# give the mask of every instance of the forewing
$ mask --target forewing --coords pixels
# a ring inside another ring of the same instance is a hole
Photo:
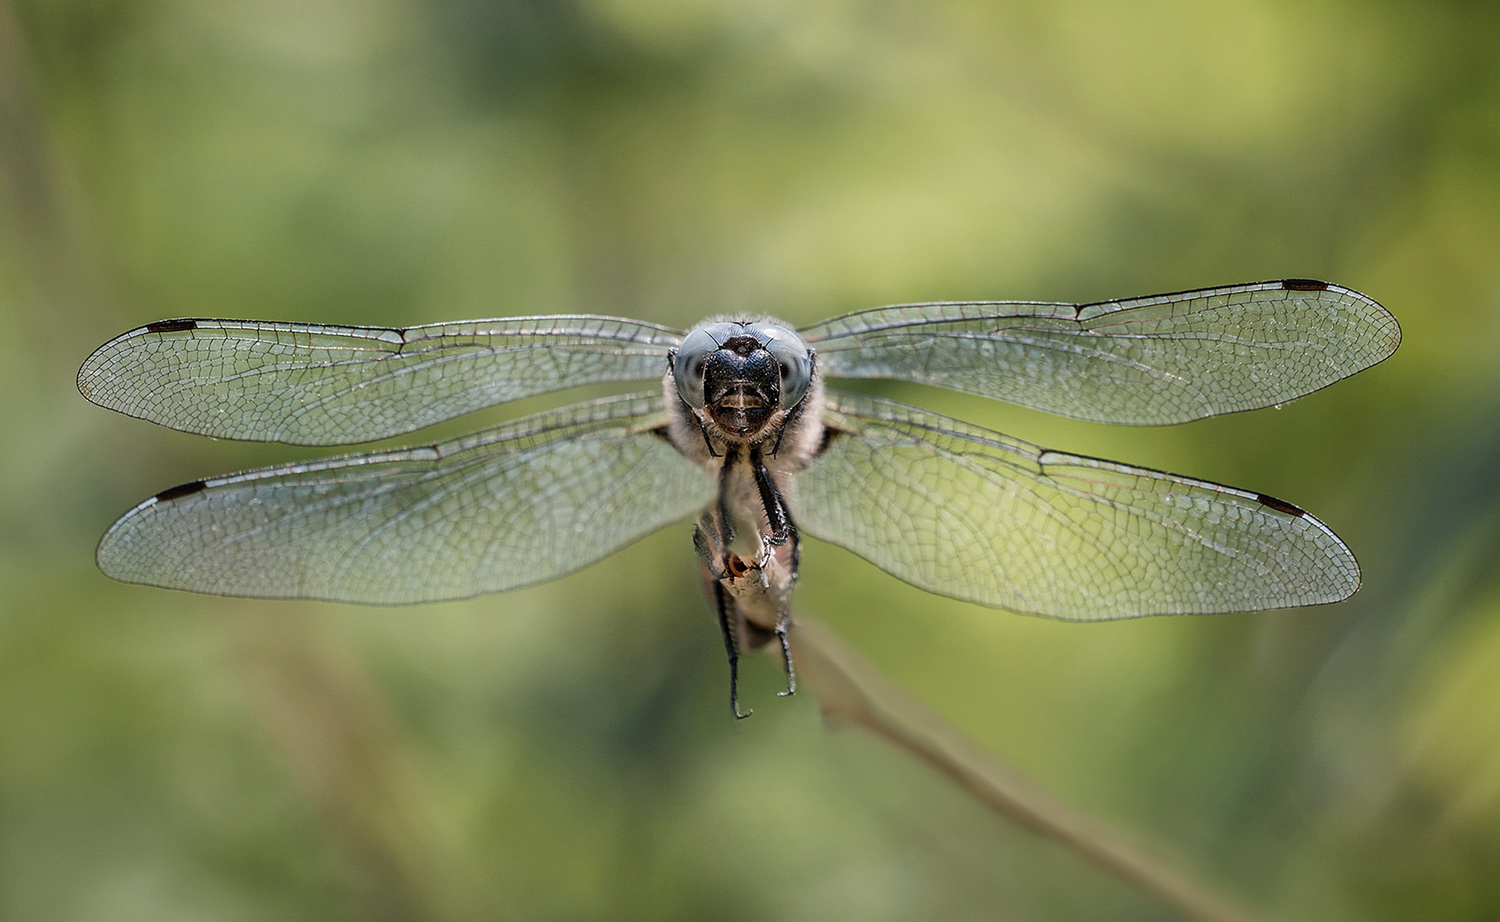
[[[1121,424],[1166,424],[1280,404],[1317,390],[1383,360],[1400,344],[1400,325],[1381,305],[1356,291],[1318,281],[1286,280],[1081,305],[1016,302],[936,303],[881,308],[831,319],[801,331],[827,377],[902,379],[969,392],[1080,419]]]
[[[985,605],[1069,620],[1102,620],[1148,615],[1235,612],[1328,603],[1348,597],[1359,586],[1359,571],[1351,552],[1322,522],[1295,507],[1263,495],[1150,470],[1042,449],[960,421],[887,400],[839,393],[826,418],[831,430],[825,452],[797,479],[795,513],[804,532],[850,550],[905,581],[932,592]]]
[[[660,394],[628,396],[563,408],[467,437],[424,447],[279,466],[184,485],[147,500],[115,522],[100,542],[96,558],[105,574],[129,582],[232,596],[318,599],[377,604],[415,603],[467,597],[547,581],[594,562],[650,532],[701,509],[715,492],[711,478],[679,455],[655,430],[666,423]]]
[[[77,383],[84,396],[101,406],[180,430],[221,438],[317,445],[350,444],[402,434],[491,405],[589,383],[659,378],[665,372],[667,352],[681,335],[661,326],[627,319],[584,315],[557,315],[391,328],[202,319],[163,321],[127,332],[96,350],[81,367]]]

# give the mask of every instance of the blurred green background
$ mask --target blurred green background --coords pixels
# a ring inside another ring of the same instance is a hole
[[[1052,844],[994,818],[928,771],[854,732],[825,728],[811,696],[777,700],[778,664],[757,658],[746,669],[747,722],[730,720],[719,630],[699,592],[688,524],[668,529],[568,580],[505,595],[406,610],[223,600],[111,583],[91,563],[97,535],[132,503],[183,480],[317,453],[197,439],[104,412],[77,395],[72,376],[91,349],[130,326],[181,315],[395,324],[547,312],[611,312],[684,327],[708,313],[750,308],[801,323],[877,304],[942,299],[1086,300],[1298,275],[1334,280],[1370,294],[1400,317],[1406,342],[1385,365],[1290,406],[1161,430],[1114,430],[909,386],[882,391],[1040,443],[1262,490],[1310,508],[1346,538],[1363,563],[1366,587],[1350,602],[1315,610],[1076,626],[1016,616],[928,596],[827,545],[808,545],[797,601],[961,729],[1083,810],[1126,830],[1252,906],[1284,920],[1500,918],[1500,8],[1491,3],[1316,0],[973,2],[632,0],[0,0],[0,677],[0,918],[21,920],[916,919],[1168,919],[1171,913]]]

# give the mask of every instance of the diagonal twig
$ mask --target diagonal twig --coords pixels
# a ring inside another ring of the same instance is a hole
[[[995,812],[1036,833],[1064,845],[1084,859],[1169,906],[1195,922],[1262,922],[1207,885],[1132,842],[1120,833],[1071,807],[1028,777],[989,754],[889,680],[826,627],[799,616],[792,631],[800,672],[830,719],[865,730],[917,758],[947,777]]]

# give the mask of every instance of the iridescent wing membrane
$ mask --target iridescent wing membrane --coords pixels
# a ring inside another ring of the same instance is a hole
[[[489,406],[585,384],[660,378],[667,353],[681,338],[679,333],[653,324],[612,317],[564,315],[446,323],[406,328],[391,328],[222,320],[170,320],[131,330],[95,351],[79,370],[78,385],[84,396],[102,406],[179,430],[221,438],[312,445],[355,444],[403,434]]]
[[[830,377],[895,378],[968,392],[1075,418],[1105,423],[1151,425],[1180,423],[1221,414],[1277,405],[1310,393],[1381,361],[1399,345],[1400,331],[1395,319],[1375,301],[1348,288],[1307,280],[1285,280],[1082,305],[1004,302],[945,303],[889,307],[845,315],[802,330],[806,342],[817,350],[820,367]]]
[[[636,395],[567,407],[439,445],[274,467],[175,487],[135,507],[108,531],[97,550],[101,569],[122,580],[229,595],[404,603],[456,598],[539,582],[570,572],[704,506],[713,495],[712,478],[683,459],[659,434],[666,421],[660,396]],[[807,533],[846,547],[920,588],[982,604],[1077,620],[1274,608],[1337,600],[1358,587],[1358,570],[1348,549],[1314,517],[1269,497],[1162,473],[1044,450],[952,419],[875,398],[830,394],[828,450],[799,479],[792,509]],[[1081,418],[1120,423],[1169,423],[1286,402],[1368,367],[1395,350],[1400,330],[1384,308],[1350,289],[1291,280],[1081,306],[1002,302],[898,306],[834,318],[803,331],[826,376],[899,378],[963,390]],[[80,370],[79,389],[99,404],[168,426],[213,436],[322,445],[364,441],[404,433],[486,406],[587,383],[660,378],[680,334],[651,324],[609,317],[555,316],[390,329],[208,320],[165,321],[132,331],[101,347]]]
[[[569,406],[470,436],[416,448],[278,466],[184,485],[147,500],[115,523],[101,541],[96,557],[105,573],[125,581],[234,596],[319,599],[372,604],[402,604],[468,597],[547,581],[596,561],[661,527],[701,509],[713,496],[713,481],[654,432],[666,422],[660,394],[652,392]]]
[[[839,393],[825,418],[834,432],[821,459],[798,479],[794,505],[804,532],[845,547],[918,588],[980,604],[1071,620],[1099,620],[1149,615],[1246,611],[1319,604],[1347,598],[1359,585],[1359,569],[1349,549],[1319,520],[1289,504],[1262,495],[1151,470],[1048,450],[917,408],[873,397]]]

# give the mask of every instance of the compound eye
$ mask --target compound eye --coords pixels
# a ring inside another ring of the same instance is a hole
[[[765,348],[775,360],[780,370],[781,380],[779,405],[782,410],[790,410],[802,400],[809,388],[812,372],[812,360],[810,351],[802,339],[793,332],[779,326],[767,325],[757,331],[766,337]]]
[[[700,409],[705,406],[704,383],[704,371],[708,358],[721,347],[707,329],[699,328],[691,332],[685,337],[672,359],[672,375],[680,396],[691,408]]]

